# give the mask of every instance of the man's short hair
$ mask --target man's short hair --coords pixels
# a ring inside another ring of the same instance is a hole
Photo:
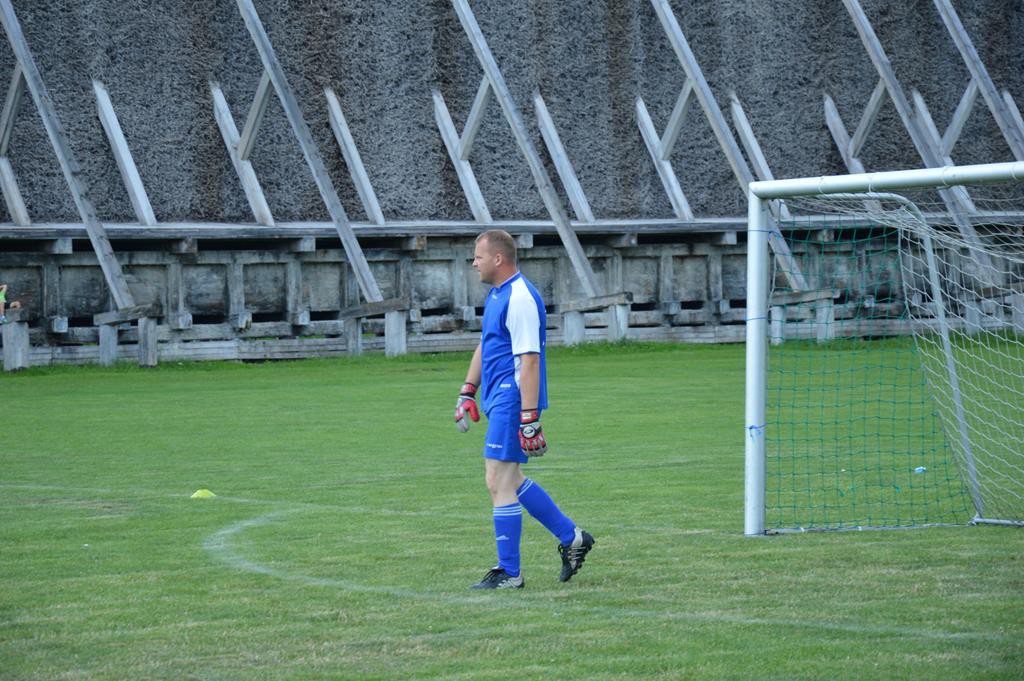
[[[476,241],[486,240],[488,246],[492,253],[501,254],[504,260],[513,264],[517,262],[516,244],[513,238],[508,232],[498,229],[492,229],[481,234],[477,237]]]

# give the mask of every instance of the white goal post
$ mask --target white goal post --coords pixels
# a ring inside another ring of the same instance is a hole
[[[883,193],[917,189],[942,190],[959,186],[1009,182],[1024,182],[1024,162],[1015,162],[939,168],[754,182],[749,185],[748,203],[746,318],[746,372],[744,441],[745,445],[745,511],[744,534],[763,535],[766,531],[765,510],[766,470],[766,414],[770,326],[769,315],[772,270],[769,252],[769,238],[782,236],[769,209],[772,202],[800,197],[833,197],[844,194],[856,194],[861,202],[870,202],[874,197],[891,198],[898,203],[899,198]],[[924,237],[928,254],[933,249],[926,233]],[[977,509],[978,501],[973,487],[970,491]],[[942,302],[940,295],[936,304],[941,317]],[[973,463],[969,462],[971,469],[964,477],[974,476]],[[957,390],[954,375],[951,390]],[[911,210],[917,211],[910,202],[906,202]]]

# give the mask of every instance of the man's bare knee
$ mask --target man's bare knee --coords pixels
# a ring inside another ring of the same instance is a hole
[[[518,465],[512,462],[501,462],[493,460],[486,460],[485,480],[489,493],[495,502],[513,503],[515,499],[515,492],[524,479]]]

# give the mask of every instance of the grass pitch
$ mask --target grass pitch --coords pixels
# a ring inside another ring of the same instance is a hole
[[[551,451],[526,469],[598,542],[580,575],[561,585],[555,542],[538,523],[524,516],[524,591],[479,594],[466,589],[495,562],[489,498],[482,483],[482,423],[461,436],[450,416],[469,355],[378,357],[256,365],[220,364],[35,369],[0,378],[4,420],[0,462],[0,679],[677,679],[979,679],[1020,678],[1024,669],[1024,533],[1012,528],[974,527],[743,538],[743,348],[627,345],[552,350],[549,359],[551,408],[543,420]],[[212,489],[216,499],[189,499],[198,488]]]

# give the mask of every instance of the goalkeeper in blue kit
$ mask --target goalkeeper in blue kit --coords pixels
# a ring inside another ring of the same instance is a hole
[[[545,304],[534,286],[518,271],[515,241],[505,230],[490,230],[477,237],[473,263],[481,282],[492,286],[485,303],[480,345],[476,348],[455,408],[455,423],[460,432],[468,431],[470,421],[478,422],[477,391],[488,423],[484,449],[485,480],[493,502],[493,516],[498,562],[473,589],[523,588],[524,582],[520,567],[520,543],[523,508],[546,527],[559,541],[558,549],[562,562],[560,581],[569,581],[579,570],[595,542],[592,536],[575,525],[558,507],[540,485],[525,477],[520,467],[533,456],[541,456],[548,450],[539,418],[547,405],[545,350]]]

